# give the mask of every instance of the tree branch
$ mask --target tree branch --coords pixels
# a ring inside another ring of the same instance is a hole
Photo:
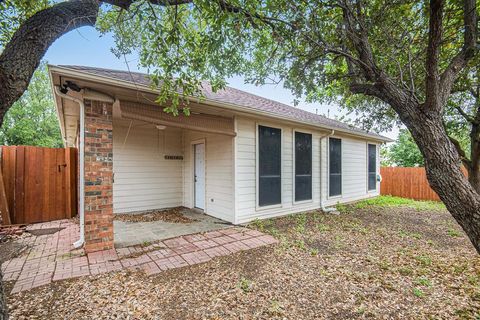
[[[454,108],[459,112],[462,117],[464,117],[466,121],[470,122],[472,124],[478,124],[476,120],[471,116],[466,113],[460,106],[456,105],[454,105]]]
[[[440,106],[439,100],[439,79],[440,79],[438,67],[439,67],[439,59],[443,28],[443,22],[444,0],[430,0],[430,15],[429,24],[428,43],[425,62],[426,74],[426,94],[425,105],[428,108],[436,108]]]
[[[194,1],[192,0],[149,0],[147,1],[151,4],[165,6],[173,6],[191,3]],[[123,9],[128,10],[131,5],[136,1],[134,0],[101,0],[101,2],[110,4],[116,6],[117,6]]]
[[[477,24],[476,1],[474,0],[464,0],[464,43],[461,51],[453,58],[448,66],[440,77],[441,95],[441,101],[445,102],[459,74],[462,70],[473,57],[478,49],[476,48],[476,44],[478,36]]]
[[[460,142],[456,139],[448,135],[449,140],[451,141],[460,157],[460,159],[465,167],[470,168],[472,163],[471,162],[466,155],[466,154],[462,147],[461,146]]]
[[[92,26],[95,24],[99,6],[99,2],[95,0],[79,0],[59,3],[38,12],[25,21],[15,33],[0,55],[0,125],[3,121],[4,114],[10,107],[24,92],[27,88],[34,71],[38,66],[45,53],[52,43],[61,36],[66,33],[82,26]]]

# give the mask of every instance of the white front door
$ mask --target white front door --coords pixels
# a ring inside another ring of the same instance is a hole
[[[202,144],[195,144],[194,147],[194,207],[204,210],[205,208],[205,144],[201,143]]]

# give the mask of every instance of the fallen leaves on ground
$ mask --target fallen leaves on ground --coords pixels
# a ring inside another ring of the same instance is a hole
[[[478,319],[480,307],[480,259],[464,234],[446,211],[430,211],[420,212],[407,208],[383,208],[373,207],[350,212],[337,216],[324,214],[316,211],[255,223],[251,226],[280,238],[281,244],[242,252],[213,260],[204,264],[168,271],[149,277],[140,272],[122,272],[58,282],[23,293],[7,296],[12,319],[350,319],[354,318],[399,319]]]
[[[146,211],[144,212],[132,214],[115,214],[114,220],[126,222],[145,222],[162,221],[174,223],[190,223],[196,220],[187,217],[183,214],[184,210],[190,210],[183,207],[176,207],[167,209]]]

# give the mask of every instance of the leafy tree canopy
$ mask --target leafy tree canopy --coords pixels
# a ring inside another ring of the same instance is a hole
[[[468,235],[476,249],[480,252],[480,113],[478,78],[475,72],[479,62],[478,29],[478,0],[434,0],[426,1],[404,0],[303,0],[297,1],[269,0],[78,0],[65,2],[54,1],[20,25],[0,55],[0,82],[7,84],[0,87],[0,122],[4,113],[24,90],[39,60],[53,41],[68,31],[80,26],[96,24],[101,33],[113,32],[117,44],[113,50],[118,56],[135,51],[139,52],[139,64],[150,71],[154,86],[161,91],[157,101],[175,114],[182,111],[188,114],[188,106],[180,95],[200,96],[199,86],[206,84],[200,80],[209,80],[213,91],[225,85],[225,79],[236,74],[245,75],[246,81],[257,84],[280,81],[298,97],[306,97],[307,101],[335,102],[366,117],[366,127],[378,130],[400,121],[408,128],[422,153],[430,184]],[[462,127],[469,129],[470,156],[466,153],[454,131]],[[461,160],[470,173],[467,180],[460,168]],[[99,3],[103,4],[99,15]]]
[[[0,130],[0,145],[29,145],[49,147],[61,147],[63,146],[57,117],[52,96],[46,64],[42,64],[35,73],[27,90],[24,94],[10,109],[5,116],[3,124]]]
[[[388,153],[386,156],[391,162],[397,166],[406,167],[416,167],[424,165],[424,160],[422,155],[418,147],[412,137],[410,133],[407,129],[402,129],[399,134],[397,141],[392,145],[388,149]]]

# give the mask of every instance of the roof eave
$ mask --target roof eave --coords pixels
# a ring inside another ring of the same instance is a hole
[[[301,121],[276,114],[277,113],[252,109],[247,107],[232,103],[220,102],[212,99],[189,96],[186,98],[197,102],[219,107],[231,110],[243,112],[256,115],[260,115],[297,123],[307,124],[319,128],[329,130],[335,130],[335,132],[340,132],[344,134],[359,137],[367,138],[373,141],[384,142],[391,142],[395,141],[389,138],[365,133],[359,133],[327,125],[320,125],[316,123],[308,121]],[[93,74],[82,70],[68,68],[49,64],[48,66],[50,75],[55,72],[64,74],[65,75],[78,78],[80,74],[84,80],[97,81],[104,81],[101,83],[106,83],[126,88],[144,91],[149,93],[158,94],[158,90],[152,88],[143,84],[139,84],[117,79],[110,77]],[[52,83],[52,90],[54,91]]]

